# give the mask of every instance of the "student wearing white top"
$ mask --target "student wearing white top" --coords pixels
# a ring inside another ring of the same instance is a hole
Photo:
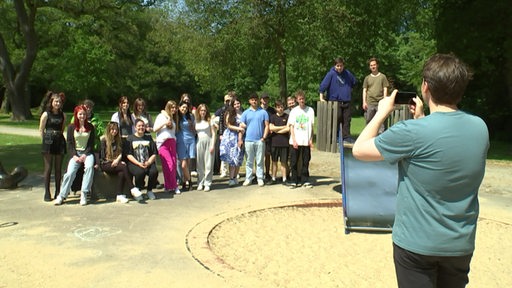
[[[177,160],[176,137],[177,107],[176,103],[171,100],[166,103],[165,107],[156,118],[154,123],[153,130],[156,134],[156,143],[161,162],[164,179],[164,190],[169,193],[173,191],[177,194],[181,193],[178,187],[176,175],[177,173]]]
[[[305,92],[299,89],[295,94],[298,105],[291,110],[287,123],[290,128],[290,140],[289,142],[291,146],[291,181],[287,184],[292,188],[302,185],[305,187],[311,187],[311,183],[309,181],[309,164],[311,157],[311,149],[313,146],[312,138],[313,134],[314,114],[313,108],[305,105]],[[302,167],[301,176],[298,175],[298,160],[302,157]]]
[[[213,164],[215,148],[215,144],[216,126],[210,122],[211,117],[207,107],[205,104],[200,104],[197,109],[198,113],[198,120],[196,121],[195,128],[198,137],[198,141],[196,147],[197,151],[196,156],[196,166],[198,174],[198,183],[197,190],[203,190],[206,192],[210,192],[213,175]]]

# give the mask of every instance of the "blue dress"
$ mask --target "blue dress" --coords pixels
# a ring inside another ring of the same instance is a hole
[[[221,161],[227,162],[231,166],[241,166],[243,162],[244,155],[244,151],[243,146],[238,148],[238,131],[233,131],[227,128],[223,133],[223,137],[220,143],[220,157]],[[236,124],[237,126],[241,125],[238,117],[237,116]]]

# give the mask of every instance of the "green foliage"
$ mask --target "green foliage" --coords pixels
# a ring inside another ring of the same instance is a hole
[[[298,0],[280,1],[238,0],[201,1],[187,0],[134,1],[100,0],[80,1],[78,0],[38,1],[36,28],[39,38],[39,53],[31,73],[30,90],[33,94],[32,106],[38,105],[41,95],[48,89],[63,90],[68,98],[66,110],[83,98],[92,98],[98,107],[115,108],[120,95],[127,95],[131,100],[139,96],[147,100],[149,108],[159,110],[168,99],[178,99],[183,91],[192,94],[194,105],[203,102],[217,108],[223,103],[222,95],[232,89],[244,100],[250,92],[268,92],[274,101],[299,89],[305,90],[308,104],[313,106],[318,97],[318,85],[331,66],[333,58],[340,56],[346,59],[346,66],[361,83],[352,92],[355,107],[360,106],[361,84],[368,71],[367,59],[374,56],[380,59],[380,70],[388,76],[396,88],[419,91],[423,61],[436,52],[455,52],[473,67],[476,73],[461,107],[486,118],[493,135],[509,135],[510,119],[512,96],[508,88],[512,82],[512,69],[507,69],[512,63],[512,39],[510,32],[511,6],[503,0],[491,5],[482,0],[449,1],[445,0],[364,0],[360,1],[336,0]],[[0,30],[15,65],[24,57],[25,49],[11,1],[1,1],[0,6]]]
[[[446,53],[453,52],[472,67],[474,74],[474,79],[470,83],[465,96],[462,101],[461,105],[464,110],[483,116],[490,128],[491,135],[501,137],[510,141],[512,133],[510,122],[512,112],[512,71],[510,67],[512,60],[512,36],[510,28],[512,24],[512,6],[506,1],[497,1],[491,5],[486,1],[464,1],[441,1],[437,6],[438,16],[436,27],[437,48],[439,52]]]

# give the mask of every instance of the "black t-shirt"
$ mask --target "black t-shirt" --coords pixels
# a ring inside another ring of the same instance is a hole
[[[158,154],[156,144],[150,136],[145,135],[142,137],[138,137],[134,134],[128,136],[127,141],[127,154],[134,156],[136,160],[142,163],[146,162],[152,155]]]
[[[277,133],[273,132],[272,134],[271,141],[271,147],[288,147],[289,145],[289,140],[290,134],[288,133],[280,134],[282,133]],[[270,115],[270,123],[275,125],[276,126],[286,126],[287,124],[288,118],[288,114],[284,113],[280,116],[276,114],[274,114]]]

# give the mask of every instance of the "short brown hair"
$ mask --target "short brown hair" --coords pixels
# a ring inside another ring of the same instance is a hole
[[[468,66],[453,54],[436,54],[428,59],[423,68],[423,80],[427,83],[433,102],[439,104],[456,105],[462,98],[468,83],[472,78],[473,73],[470,70]]]

